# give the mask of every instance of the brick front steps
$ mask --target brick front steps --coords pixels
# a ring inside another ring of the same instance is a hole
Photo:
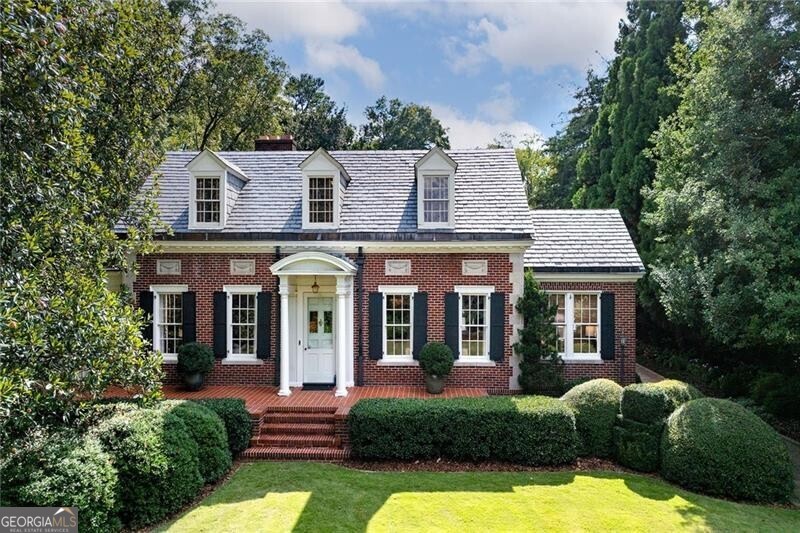
[[[250,443],[251,447],[243,452],[243,458],[277,460],[323,460],[332,461],[343,460],[349,457],[349,449],[343,446],[341,437],[336,435],[337,407],[313,406],[275,406],[266,410]]]

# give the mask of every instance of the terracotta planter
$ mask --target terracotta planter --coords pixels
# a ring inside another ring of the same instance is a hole
[[[202,373],[197,373],[193,374],[183,375],[183,382],[186,390],[191,391],[198,391],[203,387],[204,383],[204,379],[205,375]]]
[[[428,393],[433,394],[438,394],[442,393],[444,386],[445,378],[437,376],[429,375],[425,375],[426,388]]]

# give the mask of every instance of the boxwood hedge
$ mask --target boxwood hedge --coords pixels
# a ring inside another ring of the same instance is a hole
[[[665,478],[691,489],[728,497],[763,502],[784,502],[790,499],[794,486],[792,465],[786,448],[779,435],[757,416],[736,403],[723,399],[704,398],[688,402],[673,413],[668,419],[661,441],[661,472]]]
[[[117,515],[119,508],[118,499],[119,479],[110,456],[104,451],[100,442],[92,436],[80,436],[71,432],[47,433],[35,432],[27,436],[22,447],[15,449],[0,462],[0,506],[76,506],[79,510],[81,532],[102,532],[117,531],[122,528]]]
[[[652,472],[658,470],[659,464],[659,450],[661,434],[663,430],[663,423],[646,424],[630,420],[619,415],[617,425],[614,429],[614,447],[616,460],[624,466],[644,472]]]
[[[244,400],[237,398],[220,398],[216,399],[195,400],[196,402],[215,412],[223,420],[227,434],[229,450],[234,457],[246,449],[249,445],[252,433],[251,417],[246,408]]]
[[[564,403],[556,399],[538,396],[417,400],[413,399],[372,399],[359,401],[351,410],[348,420],[352,452],[355,457],[366,459],[418,459],[443,458],[474,461],[485,460],[497,460],[533,465],[545,465],[569,463],[575,460],[577,440],[574,414]]]
[[[607,379],[596,379],[585,382],[574,387],[561,398],[573,411],[575,415],[578,440],[578,454],[582,456],[609,457],[613,452],[613,431],[618,413],[623,389],[619,384]]]
[[[624,388],[621,401],[621,413],[625,419],[650,424],[661,423],[678,407],[688,401],[703,396],[696,388],[686,383],[675,380],[665,380],[657,383],[649,383],[633,384]]]
[[[119,476],[120,517],[125,525],[135,529],[151,524],[178,510],[195,496],[204,483],[199,470],[197,445],[180,417],[163,408],[151,408],[119,413],[100,423],[93,431],[111,457]]]
[[[225,427],[220,417],[203,405],[188,400],[170,400],[162,403],[162,407],[181,418],[185,424],[189,433],[197,444],[199,467],[200,473],[206,483],[216,481],[230,469],[232,463],[231,454],[228,447],[228,440]]]

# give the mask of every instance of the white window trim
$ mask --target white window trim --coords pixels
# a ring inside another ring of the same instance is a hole
[[[160,325],[159,321],[160,313],[160,297],[164,294],[183,293],[188,291],[188,285],[184,284],[174,284],[172,285],[152,285],[148,288],[153,294],[153,309],[152,313],[153,325],[153,338],[152,343],[154,350],[162,354],[163,361],[173,363],[177,362],[177,353],[161,353],[159,349],[161,344]]]
[[[462,353],[459,354],[459,366],[466,366],[472,363],[483,362],[491,363],[490,352],[491,316],[491,294],[495,292],[495,286],[455,286],[454,290],[458,295],[459,343],[459,351],[461,351],[462,341],[462,335],[465,325],[463,322],[463,295],[476,295],[485,297],[485,317],[484,354],[480,356],[466,356]]]
[[[414,339],[414,295],[418,290],[418,286],[402,285],[382,285],[377,288],[382,294],[382,360],[384,364],[391,363],[414,363],[413,355]],[[412,353],[408,356],[387,355],[387,344],[386,303],[386,296],[391,294],[410,295],[410,335],[409,340]]]
[[[418,203],[418,228],[423,229],[451,229],[455,227],[455,170],[431,170],[419,172],[418,179],[417,197]],[[441,176],[447,176],[448,182],[448,221],[444,223],[442,222],[425,222],[424,215],[424,195],[425,179],[432,177],[439,177]]]
[[[258,293],[262,291],[262,285],[224,285],[223,290],[226,294],[226,356],[225,360],[229,363],[238,362],[251,362],[258,361],[257,353],[258,341]],[[256,325],[254,339],[255,353],[251,354],[234,354],[232,350],[233,346],[232,302],[232,294],[255,295],[256,315]]]
[[[225,224],[227,213],[227,171],[223,169],[219,172],[207,171],[190,172],[190,193],[189,212],[188,229],[222,229]],[[197,189],[196,185],[199,178],[219,178],[220,190],[220,218],[219,223],[197,222],[197,204],[196,206],[197,199],[196,195]]]
[[[302,229],[337,229],[339,226],[341,203],[340,199],[341,175],[340,171],[336,169],[317,171],[303,171],[302,199]],[[309,199],[310,178],[323,178],[325,177],[332,177],[333,197],[333,223],[311,223],[309,215],[310,206]]]
[[[547,290],[547,294],[565,294],[565,337],[564,342],[565,348],[565,352],[559,352],[559,356],[566,362],[593,362],[602,360],[600,351],[601,347],[601,291],[584,290],[574,291],[569,291]],[[574,295],[595,295],[597,298],[597,353],[585,353],[575,354],[573,342],[575,326],[574,319]]]

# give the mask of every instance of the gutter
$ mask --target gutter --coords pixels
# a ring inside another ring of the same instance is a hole
[[[358,386],[363,386],[364,382],[364,359],[363,338],[364,332],[363,289],[363,268],[365,257],[363,251],[363,247],[359,247],[356,259],[357,273],[356,271],[357,285],[357,299],[358,321],[358,354],[356,384]]]

